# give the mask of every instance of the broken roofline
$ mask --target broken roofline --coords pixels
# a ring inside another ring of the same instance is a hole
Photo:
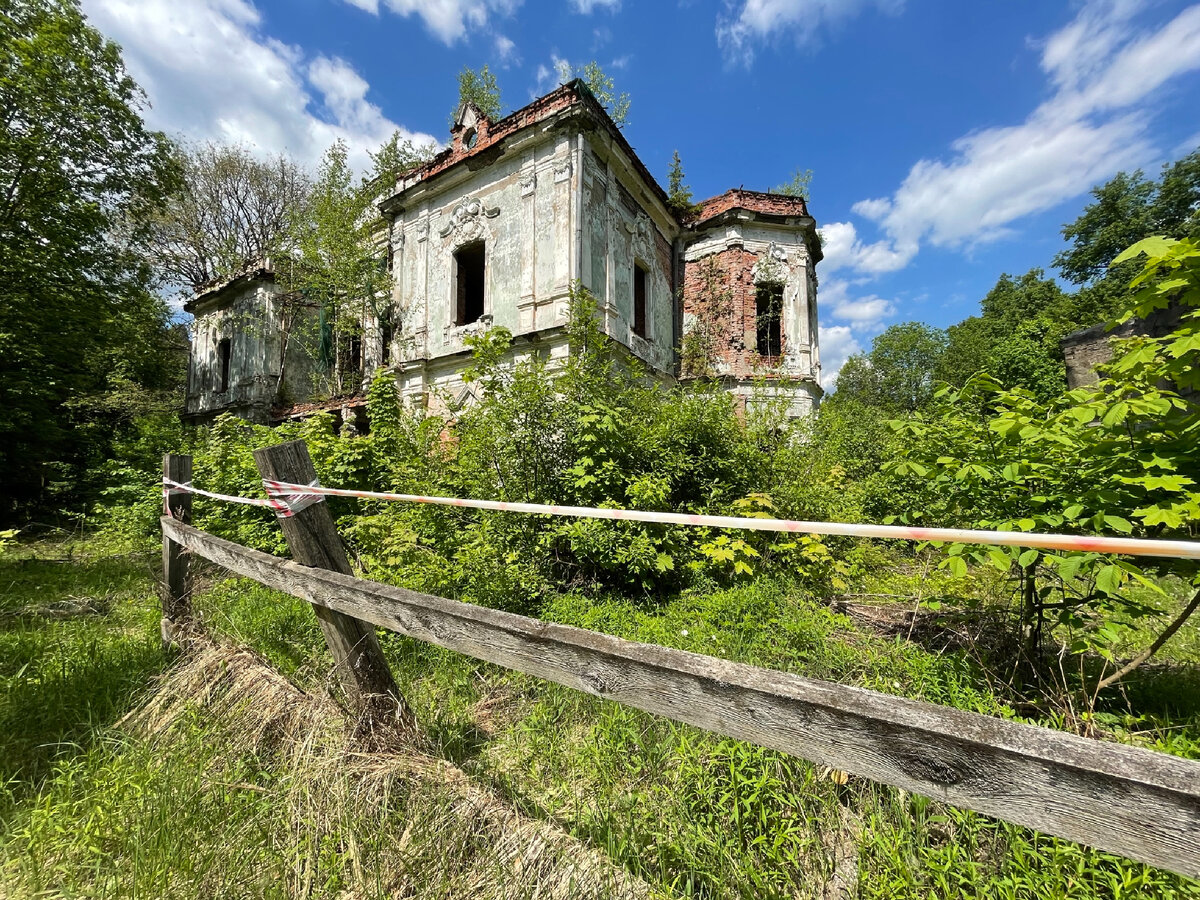
[[[671,210],[668,195],[637,155],[607,111],[581,79],[576,78],[493,123],[480,113],[480,118],[487,122],[487,135],[464,152],[451,145],[430,160],[401,175],[399,181],[407,184],[378,205],[385,215],[401,205],[396,201],[411,188],[441,174],[459,164],[496,148],[511,136],[540,123],[553,115],[579,104],[601,123],[632,161],[639,174],[650,187],[665,208]],[[459,104],[460,116],[464,107],[471,104]]]
[[[258,280],[273,280],[276,274],[270,257],[246,261],[239,269],[228,275],[212,279],[200,287],[184,304],[184,311],[193,313],[197,305],[214,299],[231,288],[240,287]]]
[[[735,188],[700,202],[698,214],[682,214],[670,203],[669,196],[642,161],[606,110],[582,79],[576,78],[495,122],[488,120],[475,108],[481,119],[487,120],[487,136],[464,152],[451,145],[428,161],[401,175],[399,181],[408,184],[379,203],[379,208],[385,215],[401,206],[397,201],[412,188],[496,147],[512,135],[538,124],[553,115],[577,104],[584,106],[605,128],[632,162],[639,174],[682,228],[698,226],[732,209],[740,208],[766,215],[809,218],[805,200],[800,197]],[[464,108],[473,104],[465,103],[459,106],[456,119],[461,119]]]

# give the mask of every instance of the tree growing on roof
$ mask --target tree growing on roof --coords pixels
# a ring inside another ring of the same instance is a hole
[[[455,114],[459,106],[465,103],[471,103],[490,120],[499,119],[502,107],[500,91],[494,75],[486,63],[481,69],[477,70],[466,67],[458,74],[459,100],[455,110],[451,114],[451,126],[455,125]]]
[[[810,191],[813,174],[811,169],[803,170],[797,169],[790,180],[772,188],[771,193],[797,197],[807,200],[810,196]]]
[[[591,61],[581,67],[575,67],[571,72],[573,77],[581,79],[598,101],[604,106],[613,122],[622,129],[627,123],[631,97],[625,92],[617,93],[613,79],[607,75],[596,61]]]
[[[668,203],[679,212],[687,213],[696,209],[693,200],[693,192],[685,182],[685,176],[679,153],[674,150],[668,174]]]

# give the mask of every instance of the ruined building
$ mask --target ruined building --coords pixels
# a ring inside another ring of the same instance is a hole
[[[823,257],[814,222],[802,198],[734,189],[683,212],[675,208],[602,107],[581,82],[574,80],[495,123],[467,104],[457,114],[449,147],[423,165],[405,174],[378,206],[387,228],[380,261],[392,272],[392,294],[382,321],[368,319],[342,363],[366,378],[381,365],[393,374],[407,401],[440,408],[470,401],[470,388],[461,378],[471,354],[464,339],[498,325],[512,332],[514,358],[536,353],[552,361],[568,354],[565,326],[570,287],[578,282],[595,296],[600,325],[619,351],[639,360],[664,383],[695,377],[719,378],[734,392],[746,398],[756,380],[786,401],[791,415],[807,415],[820,399],[815,264]],[[300,316],[319,313],[283,304],[269,265],[261,264],[196,295],[186,306],[196,317],[184,416],[200,422],[226,410],[261,423],[303,414],[320,405],[345,412],[362,402],[355,395],[317,404],[312,394],[319,363],[288,334]]]

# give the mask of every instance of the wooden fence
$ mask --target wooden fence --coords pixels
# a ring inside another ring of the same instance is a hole
[[[317,503],[280,522],[296,561],[287,561],[216,537],[188,525],[183,503],[161,519],[164,538],[164,636],[187,614],[187,554],[208,559],[232,572],[310,602],[316,612],[349,693],[375,715],[398,715],[408,725],[413,721],[378,648],[376,626],[723,735],[743,740],[1192,877],[1200,877],[1200,762],[1119,744],[1108,743],[950,708],[550,623],[353,577],[326,503]],[[316,479],[302,442],[255,451],[262,476],[301,484]]]

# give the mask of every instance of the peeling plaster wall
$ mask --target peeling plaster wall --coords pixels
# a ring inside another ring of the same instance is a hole
[[[282,399],[286,403],[306,401],[313,392],[316,369],[310,332],[315,332],[315,315],[302,312],[305,321],[292,324],[292,336],[286,343],[286,364],[282,371],[283,384],[280,390],[280,359],[285,350],[280,289],[273,281],[260,278],[244,284],[231,286],[197,303],[189,363],[184,415],[202,421],[225,411],[259,424],[270,422],[272,407]],[[220,375],[218,348],[221,340],[230,339],[229,383],[226,391],[218,391]]]
[[[393,306],[400,313],[400,328],[393,352],[403,393],[417,400],[426,390],[444,389],[469,361],[465,339],[500,325],[518,337],[565,323],[568,289],[573,276],[572,207],[578,178],[574,140],[562,134],[511,154],[405,209],[394,221],[391,232],[394,276]],[[484,313],[479,321],[465,325],[455,325],[455,250],[481,239],[485,245]]]
[[[675,360],[674,333],[674,302],[671,244],[651,216],[622,182],[611,163],[606,162],[590,149],[584,154],[584,229],[582,283],[598,298],[605,333],[630,350],[634,356],[661,372],[673,372]],[[646,270],[646,336],[642,337],[633,332],[633,277],[635,264]]]
[[[228,411],[254,422],[267,423],[278,384],[281,341],[275,300],[278,289],[272,282],[256,281],[239,288],[229,288],[211,301],[197,306],[188,372],[185,412],[187,416],[202,417]],[[229,383],[226,391],[218,391],[220,375],[218,347],[222,339],[230,339]]]
[[[460,376],[470,360],[465,339],[500,325],[550,360],[565,357],[567,350],[562,328],[567,322],[570,284],[577,278],[596,295],[606,333],[662,376],[669,376],[674,366],[671,243],[591,147],[590,136],[574,131],[557,131],[505,154],[494,162],[413,200],[396,216],[391,228],[394,281],[393,304],[402,321],[392,354],[402,392],[411,402],[426,403],[434,396],[457,402],[471,393]],[[469,325],[455,325],[455,250],[480,239],[485,245],[485,289],[483,317]],[[632,278],[635,259],[647,268],[647,338],[632,334]]]

